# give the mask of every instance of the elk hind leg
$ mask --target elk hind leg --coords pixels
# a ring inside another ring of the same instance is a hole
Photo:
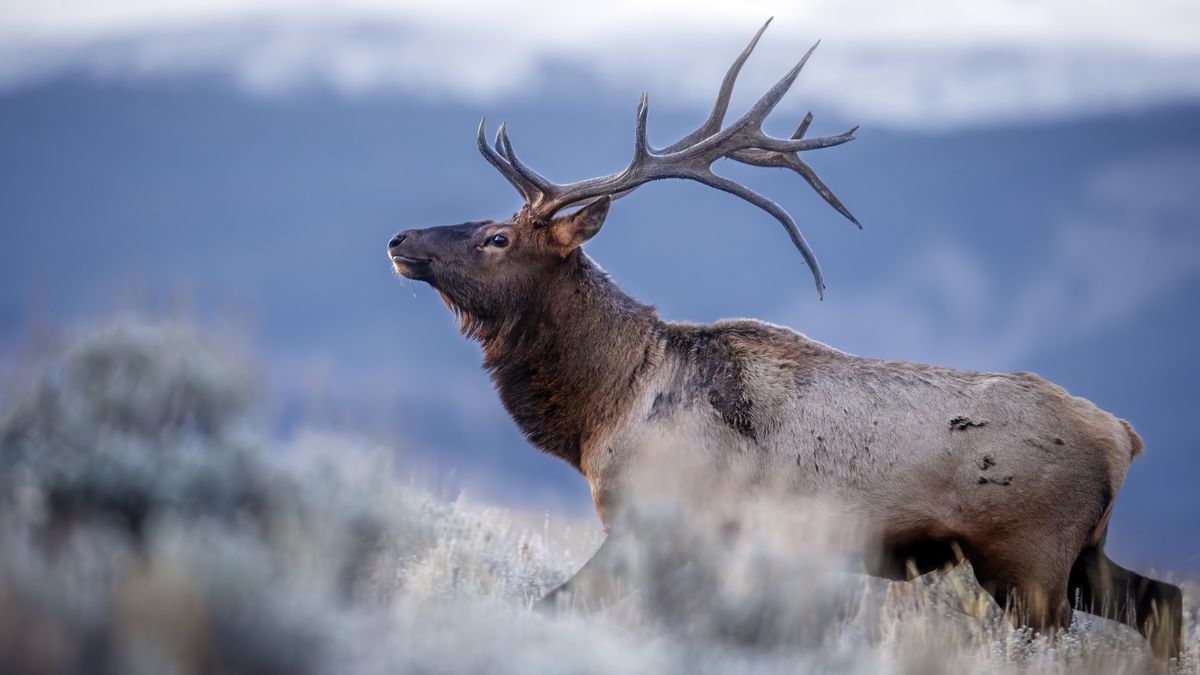
[[[1080,554],[1071,570],[1068,599],[1083,611],[1130,625],[1146,638],[1156,656],[1165,659],[1179,656],[1182,648],[1182,592],[1179,587],[1145,577],[1117,565],[1098,547],[1087,547]]]
[[[1016,561],[977,555],[969,555],[977,581],[994,599],[1015,626],[1029,626],[1040,634],[1051,635],[1070,626],[1072,612],[1066,596],[1068,585],[1068,570],[1065,565],[1045,564],[1031,564],[1023,565]]]
[[[1027,626],[1044,635],[1052,635],[1069,627],[1072,619],[1071,607],[1062,593],[1066,592],[1066,584],[1056,585],[1033,584],[1026,582],[1010,582],[989,578],[982,578],[977,574],[980,583],[1003,609],[1014,626]]]

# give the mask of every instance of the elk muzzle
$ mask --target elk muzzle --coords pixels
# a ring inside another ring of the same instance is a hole
[[[428,251],[424,251],[420,241],[421,230],[409,230],[398,233],[388,241],[388,254],[395,268],[399,273],[407,278],[417,280],[427,280],[430,272],[431,257]]]

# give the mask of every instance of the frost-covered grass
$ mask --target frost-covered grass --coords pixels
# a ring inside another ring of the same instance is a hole
[[[255,427],[250,381],[238,365],[198,335],[177,327],[122,322],[81,340],[8,398],[0,429],[0,673],[444,673],[1109,672],[1141,672],[1156,667],[1136,632],[1079,613],[1069,633],[1054,642],[1011,628],[964,568],[897,585],[853,574],[842,544],[847,537],[817,514],[754,507],[737,533],[705,525],[677,506],[648,503],[635,512],[647,540],[627,560],[639,591],[613,608],[549,616],[529,609],[532,602],[580,567],[602,538],[596,527],[437,499],[407,480],[388,451],[337,436],[309,433],[281,446]],[[1188,585],[1186,601],[1188,658],[1177,669],[1196,673],[1200,641],[1194,585]]]

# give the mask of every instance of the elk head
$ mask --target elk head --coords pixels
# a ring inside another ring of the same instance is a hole
[[[737,196],[772,214],[783,226],[810,268],[820,296],[825,286],[817,259],[790,215],[776,203],[731,180],[714,174],[711,167],[720,158],[756,166],[786,168],[795,171],[835,209],[857,226],[857,220],[799,156],[801,152],[838,145],[852,140],[857,126],[840,135],[805,139],[812,116],[810,112],[789,139],[771,137],[762,130],[763,121],[793,84],[816,45],[745,114],[727,127],[721,128],[738,73],[771,20],[767,21],[728,69],[709,117],[699,128],[673,144],[657,150],[646,141],[647,97],[643,93],[637,111],[632,162],[621,172],[568,184],[555,184],[524,164],[516,155],[504,124],[500,124],[492,147],[485,139],[485,120],[478,126],[477,141],[480,152],[520,192],[525,204],[513,217],[503,222],[481,221],[401,232],[389,241],[388,252],[398,273],[428,283],[440,291],[449,306],[469,320],[485,321],[522,310],[522,303],[569,266],[583,244],[599,231],[612,201],[651,181],[673,178],[693,180]],[[573,207],[579,210],[560,215]]]

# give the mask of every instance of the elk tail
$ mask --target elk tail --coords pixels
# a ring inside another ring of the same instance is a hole
[[[1142,454],[1144,448],[1144,442],[1128,421],[1122,419],[1118,421],[1124,428],[1128,436],[1130,444],[1130,461]]]

